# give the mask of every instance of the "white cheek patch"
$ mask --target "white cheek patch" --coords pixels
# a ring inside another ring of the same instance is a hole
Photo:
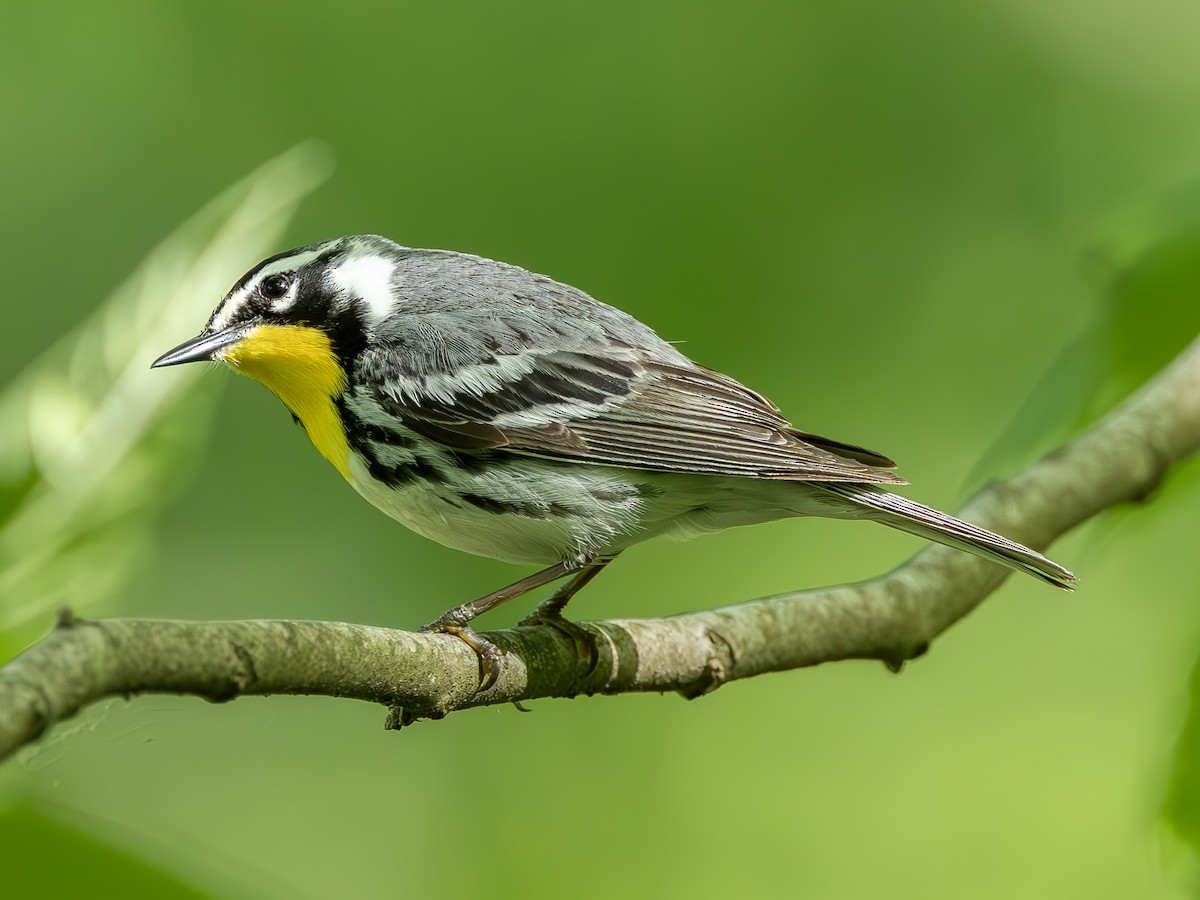
[[[376,255],[367,255],[352,258],[335,266],[330,272],[329,278],[333,285],[352,296],[360,298],[371,319],[371,324],[377,324],[387,318],[393,311],[394,304],[391,280],[395,267],[393,262]]]

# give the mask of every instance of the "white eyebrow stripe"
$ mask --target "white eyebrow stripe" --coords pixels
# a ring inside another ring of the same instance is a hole
[[[302,253],[297,253],[285,256],[263,267],[247,285],[256,284],[264,278],[274,274],[290,272],[312,263],[328,250],[328,245],[322,244],[315,248]]]
[[[377,324],[385,319],[393,312],[394,298],[391,281],[395,268],[394,262],[377,255],[364,255],[351,258],[333,267],[330,273],[330,280],[337,288],[361,299],[365,305],[372,319],[372,324]]]

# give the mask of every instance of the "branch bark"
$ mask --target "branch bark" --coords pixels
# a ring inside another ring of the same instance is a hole
[[[671,690],[694,698],[735,679],[851,658],[882,660],[894,669],[925,652],[931,640],[973,609],[1002,583],[1008,571],[959,551],[931,545],[890,573],[862,583],[789,593],[722,608],[661,619],[608,620],[584,624],[595,638],[596,656],[581,653],[575,639],[550,626],[521,627],[487,634],[507,654],[497,686],[478,695],[479,665],[475,654],[456,638],[333,622],[267,621],[189,622],[138,619],[78,620],[65,614],[51,634],[0,669],[0,759],[39,736],[45,729],[103,697],[151,692],[193,694],[218,702],[250,694],[316,694],[361,699],[389,707],[388,728],[470,707],[547,697]],[[1013,477],[982,490],[959,515],[1040,550],[1078,524],[1114,505],[1149,496],[1171,465],[1200,449],[1200,338],[1149,383],[1085,433]]]

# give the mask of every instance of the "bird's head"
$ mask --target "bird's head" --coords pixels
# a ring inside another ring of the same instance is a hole
[[[391,313],[395,304],[391,280],[403,248],[386,239],[373,236],[350,236],[298,248],[265,260],[242,277],[215,310],[201,334],[166,353],[151,365],[161,367],[206,360],[222,362],[265,385],[285,404],[323,454],[346,476],[347,451],[335,404],[347,385],[354,361],[366,345],[371,327]]]
[[[339,368],[343,374],[364,345],[371,324],[391,311],[393,296],[390,280],[395,267],[394,257],[404,249],[389,240],[374,236],[349,236],[294,249],[263,261],[240,278],[215,310],[201,334],[169,351],[153,363],[154,368],[204,360],[220,361],[271,386],[281,377],[297,377],[298,370]]]

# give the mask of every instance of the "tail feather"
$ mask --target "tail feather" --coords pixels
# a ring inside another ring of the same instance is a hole
[[[862,510],[865,517],[883,524],[929,540],[962,550],[1036,577],[1054,586],[1070,591],[1078,579],[1073,573],[1039,553],[1007,538],[890,492],[867,485],[847,483],[822,483],[819,487],[850,501]]]

